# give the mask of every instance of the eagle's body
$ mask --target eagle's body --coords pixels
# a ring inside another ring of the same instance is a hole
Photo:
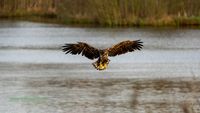
[[[99,57],[97,61],[93,63],[92,63],[94,67],[98,70],[102,70],[106,69],[108,65],[110,60],[108,58],[108,51],[106,48],[105,50],[101,50],[99,53]]]
[[[107,69],[110,60],[107,58],[110,56],[115,56],[129,52],[131,52],[135,50],[140,50],[142,47],[143,46],[141,40],[131,41],[127,40],[129,41],[124,41],[117,44],[110,48],[105,49],[101,50],[102,49],[97,49],[87,44],[82,42],[78,42],[78,44],[65,44],[65,46],[63,46],[63,51],[67,53],[66,54],[70,53],[74,55],[78,54],[82,54],[82,56],[84,56],[92,60],[98,58],[98,60],[96,62],[92,63],[94,67],[98,70],[103,70]]]

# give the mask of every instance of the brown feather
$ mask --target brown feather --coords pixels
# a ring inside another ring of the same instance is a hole
[[[99,50],[87,44],[82,42],[78,42],[77,44],[65,44],[62,49],[63,49],[63,53],[64,51],[67,55],[69,53],[73,55],[82,54],[82,56],[84,56],[90,59],[94,59],[99,57]]]
[[[127,52],[131,52],[135,50],[141,50],[143,45],[141,44],[144,43],[139,40],[133,41],[127,40],[129,41],[124,41],[117,44],[110,48],[108,48],[108,53],[109,51],[108,55],[111,56],[115,56],[127,53]]]

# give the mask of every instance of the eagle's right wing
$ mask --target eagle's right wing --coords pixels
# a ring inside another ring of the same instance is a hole
[[[83,55],[81,56],[84,56],[92,60],[99,57],[99,50],[87,44],[82,42],[78,42],[77,44],[65,44],[63,47],[62,45],[63,49],[62,47],[63,52],[67,53],[65,54],[71,53],[72,55],[81,54]]]

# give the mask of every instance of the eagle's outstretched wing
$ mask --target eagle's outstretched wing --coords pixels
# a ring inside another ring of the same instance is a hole
[[[66,54],[70,53],[74,55],[78,54],[82,54],[82,56],[84,56],[88,58],[93,60],[94,59],[99,57],[99,50],[87,44],[82,42],[78,42],[77,44],[64,44],[66,45],[62,46],[63,52],[67,53]]]
[[[115,56],[127,53],[127,52],[131,52],[135,50],[141,50],[143,45],[141,44],[144,43],[139,40],[132,41],[128,40],[126,41],[124,41],[117,44],[110,48],[108,48],[108,53],[109,51],[108,55],[111,56]]]

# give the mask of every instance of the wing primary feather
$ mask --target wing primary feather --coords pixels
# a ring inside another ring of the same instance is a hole
[[[69,53],[73,55],[81,54],[81,55],[86,57],[90,59],[94,59],[99,57],[99,50],[83,42],[78,42],[75,44],[66,44],[63,46],[62,47],[63,53],[64,51],[66,55],[67,54]]]
[[[143,45],[142,43],[144,43],[140,40],[137,40],[133,41],[127,40],[128,41],[124,41],[117,44],[110,48],[108,48],[109,54],[109,56],[115,56],[127,53],[128,52],[132,52],[136,50],[141,50]]]

